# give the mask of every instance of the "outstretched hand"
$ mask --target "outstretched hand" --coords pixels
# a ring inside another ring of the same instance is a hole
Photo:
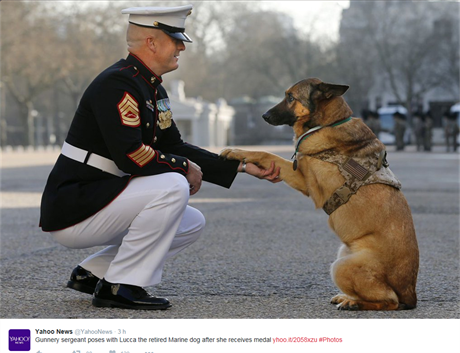
[[[281,181],[280,174],[280,167],[275,167],[275,162],[271,162],[270,169],[264,169],[252,163],[247,163],[245,172],[260,179],[268,180],[273,183],[277,183]],[[241,162],[238,168],[238,172],[243,172],[242,168],[243,162]]]

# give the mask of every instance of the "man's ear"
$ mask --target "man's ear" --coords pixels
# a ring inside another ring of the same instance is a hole
[[[146,44],[149,49],[155,53],[156,53],[157,49],[157,43],[155,38],[153,37],[150,37],[146,38]]]
[[[323,95],[326,99],[330,99],[332,97],[340,96],[344,94],[349,88],[349,86],[345,85],[341,85],[325,83],[323,82],[318,85],[318,89],[323,93]]]

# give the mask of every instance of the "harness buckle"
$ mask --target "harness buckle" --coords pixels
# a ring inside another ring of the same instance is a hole
[[[347,186],[344,186],[335,191],[335,192],[337,195],[344,203],[347,202],[353,193]]]

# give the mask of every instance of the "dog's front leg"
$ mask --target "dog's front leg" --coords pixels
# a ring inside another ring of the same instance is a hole
[[[269,169],[273,161],[275,163],[275,167],[280,167],[280,178],[290,186],[295,189],[300,191],[306,195],[306,189],[305,180],[299,170],[294,171],[292,162],[276,155],[271,153],[260,151],[247,151],[239,149],[224,149],[220,154],[221,157],[233,160],[245,161],[248,163],[252,163],[264,169]]]

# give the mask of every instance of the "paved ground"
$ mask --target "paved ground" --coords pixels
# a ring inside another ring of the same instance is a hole
[[[25,153],[10,152],[2,154],[1,205],[1,302],[0,317],[5,318],[330,318],[460,318],[459,300],[459,155],[445,154],[440,147],[431,153],[417,153],[412,150],[401,153],[391,152],[389,156],[391,168],[403,183],[403,190],[412,209],[421,255],[418,289],[419,305],[415,310],[395,312],[340,312],[327,302],[337,291],[329,276],[329,266],[334,260],[340,241],[327,227],[327,217],[321,210],[314,210],[312,201],[282,183],[275,185],[240,174],[230,191],[208,184],[191,200],[191,204],[201,210],[207,218],[207,229],[199,241],[167,264],[162,284],[152,289],[156,294],[169,297],[174,306],[168,311],[154,312],[93,308],[90,302],[91,297],[65,288],[65,284],[72,269],[82,259],[96,250],[69,250],[57,244],[38,228],[39,200],[45,181],[56,156],[56,152]],[[273,148],[284,157],[290,157],[292,147]]]

